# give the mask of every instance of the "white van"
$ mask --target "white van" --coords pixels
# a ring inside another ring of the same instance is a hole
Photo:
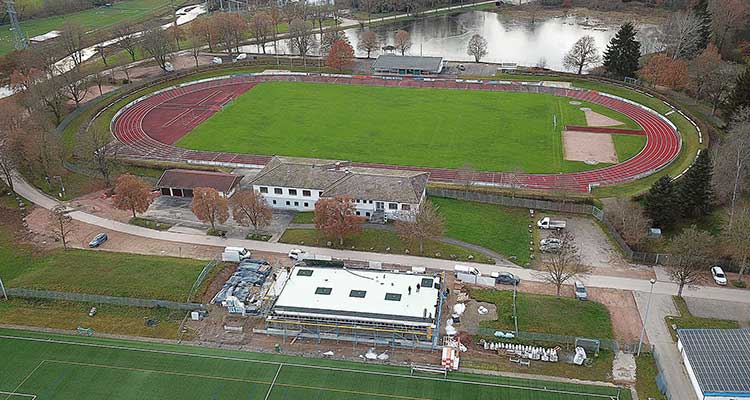
[[[454,272],[459,273],[463,273],[470,274],[478,276],[480,275],[480,273],[478,269],[473,267],[457,264],[454,267]]]

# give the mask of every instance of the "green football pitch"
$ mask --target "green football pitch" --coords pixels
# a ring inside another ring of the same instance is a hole
[[[158,399],[213,399],[217,400],[254,399],[267,400],[296,399],[416,399],[569,400],[591,400],[630,399],[630,393],[624,389],[620,394],[616,388],[567,384],[458,373],[447,375],[410,374],[410,368],[342,361],[299,358],[278,355],[214,349],[207,348],[27,332],[1,329],[0,338],[0,399],[14,400],[73,399],[81,400]]]
[[[509,171],[516,168],[532,173],[572,172],[603,167],[563,159],[561,132],[565,125],[586,125],[585,114],[579,108],[588,107],[623,123],[619,128],[639,129],[638,125],[626,116],[594,103],[570,104],[571,99],[545,94],[436,89],[398,88],[354,85],[284,82],[265,82],[257,85],[197,127],[177,142],[177,146],[192,149],[254,154],[297,156],[416,166],[457,168],[469,165],[476,170],[493,171]],[[645,145],[645,137],[636,135],[612,135],[619,162],[632,157]]]

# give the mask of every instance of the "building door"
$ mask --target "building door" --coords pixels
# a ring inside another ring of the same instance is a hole
[[[379,211],[383,211],[384,209],[384,203],[382,202],[377,202],[376,200],[375,204],[376,210]]]

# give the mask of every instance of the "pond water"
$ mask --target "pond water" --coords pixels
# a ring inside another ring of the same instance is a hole
[[[497,13],[482,11],[463,11],[454,14],[426,17],[413,20],[392,22],[365,29],[371,29],[376,33],[382,46],[394,43],[395,32],[401,29],[410,32],[412,43],[409,55],[441,56],[448,60],[459,61],[473,61],[473,57],[466,54],[466,45],[473,34],[480,34],[488,41],[488,53],[482,61],[497,62],[513,62],[527,66],[545,65],[548,69],[563,70],[563,56],[580,37],[591,34],[595,39],[601,53],[618,29],[617,25],[603,23],[583,17],[570,16],[543,20],[514,20]],[[357,49],[358,37],[364,28],[356,27],[344,30],[358,57],[367,55]],[[642,25],[639,29],[641,36],[647,37],[655,34],[655,27]],[[278,48],[279,53],[289,53],[286,41],[279,41]],[[243,51],[258,52],[257,46],[244,46]],[[273,46],[267,46],[266,52],[273,52]],[[376,57],[379,53],[370,55]]]

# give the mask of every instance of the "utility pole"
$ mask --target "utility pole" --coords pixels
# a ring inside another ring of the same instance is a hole
[[[22,30],[15,9],[14,4],[14,0],[5,0],[8,15],[9,15],[11,30],[13,31],[14,39],[14,45],[16,50],[20,50],[25,49],[29,47],[29,43],[28,39]]]
[[[656,282],[656,280],[652,278],[649,282],[650,282],[651,286],[647,303],[645,315],[643,319],[643,323],[642,330],[640,335],[638,347],[636,356],[640,356],[642,346],[646,329],[646,327],[648,320],[651,303],[653,292],[654,285]]]

